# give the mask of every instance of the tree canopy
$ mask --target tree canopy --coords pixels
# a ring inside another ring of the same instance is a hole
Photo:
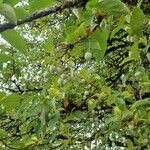
[[[150,18],[149,14],[150,10],[150,5],[149,0],[64,0],[0,0],[0,101],[0,150],[53,150],[51,149],[88,150],[92,149],[99,150],[150,150],[150,35]]]

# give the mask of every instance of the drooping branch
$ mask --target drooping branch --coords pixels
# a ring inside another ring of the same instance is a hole
[[[6,23],[0,24],[0,33],[8,29],[12,29],[17,26],[30,22],[32,22],[34,20],[41,18],[50,14],[57,13],[55,12],[61,11],[67,8],[77,7],[81,7],[85,2],[84,0],[72,0],[72,1],[70,0],[70,1],[59,3],[53,6],[46,8],[43,9],[37,12],[36,12],[30,16],[29,16],[24,19],[22,19],[18,20],[16,25],[11,23]]]

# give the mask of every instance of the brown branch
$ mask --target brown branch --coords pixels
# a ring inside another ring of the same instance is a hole
[[[81,7],[84,3],[84,1],[82,0],[72,0],[72,1],[70,0],[70,1],[59,3],[53,6],[46,8],[43,9],[37,12],[36,12],[30,16],[29,16],[24,19],[18,20],[16,25],[11,23],[4,23],[0,25],[0,33],[8,29],[12,29],[17,26],[30,22],[32,22],[34,20],[41,18],[50,14],[52,14],[63,10],[67,8],[76,7]]]
[[[25,89],[17,90],[9,88],[5,88],[5,90],[9,90],[7,91],[15,93],[19,93],[23,94],[21,93],[34,92],[38,92],[44,90],[41,88],[37,88],[29,89]]]

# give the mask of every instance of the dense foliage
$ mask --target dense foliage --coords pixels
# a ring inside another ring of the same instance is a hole
[[[149,18],[150,6],[148,0],[75,0],[68,1],[50,0],[0,0],[0,32],[1,36],[0,43],[0,150],[24,150],[35,150],[62,149],[77,150],[82,149],[88,150],[92,149],[99,150],[150,150],[150,35],[150,16]]]

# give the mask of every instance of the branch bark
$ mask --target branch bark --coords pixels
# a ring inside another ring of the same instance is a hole
[[[79,7],[83,6],[84,2],[83,0],[72,0],[72,1],[70,0],[70,1],[59,3],[53,6],[46,8],[43,9],[37,12],[36,12],[30,16],[29,16],[24,19],[22,19],[18,20],[16,25],[11,23],[6,23],[0,24],[0,33],[7,30],[8,29],[12,29],[16,27],[17,26],[27,23],[32,22],[34,20],[41,18],[50,14],[57,13],[55,12],[61,11],[67,8],[78,7]]]

